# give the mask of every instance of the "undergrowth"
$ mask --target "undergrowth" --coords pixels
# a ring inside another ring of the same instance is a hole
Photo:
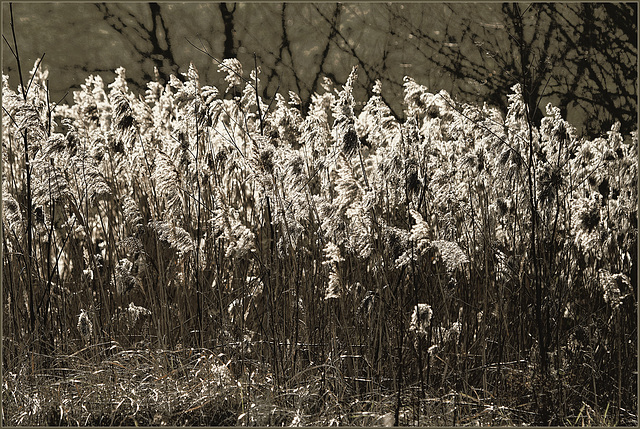
[[[476,425],[637,425],[637,135],[622,136],[616,123],[607,135],[591,140],[579,139],[556,107],[548,105],[540,127],[532,126],[520,85],[512,87],[506,116],[493,107],[459,103],[444,91],[435,94],[407,76],[404,83],[405,121],[396,120],[382,100],[380,82],[359,112],[352,94],[356,69],[341,88],[326,79],[305,114],[295,93],[265,101],[259,94],[260,74],[257,66],[247,76],[237,60],[224,60],[218,70],[227,75],[227,89],[201,84],[195,67],[166,85],[151,81],[143,97],[130,92],[123,68],[108,86],[97,75],[88,78],[70,106],[49,103],[46,72],[36,64],[27,91],[14,92],[3,75],[3,424],[10,425]]]

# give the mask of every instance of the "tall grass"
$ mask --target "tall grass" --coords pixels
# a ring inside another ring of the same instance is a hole
[[[472,424],[579,424],[589,410],[589,424],[635,424],[637,353],[637,136],[621,137],[617,123],[606,136],[589,141],[580,138],[552,104],[539,128],[529,122],[519,85],[513,86],[507,116],[490,107],[457,103],[444,91],[434,94],[410,78],[405,78],[405,121],[396,120],[381,99],[381,83],[359,113],[352,92],[356,69],[339,89],[327,79],[305,114],[295,93],[266,100],[259,96],[260,74],[255,66],[247,78],[236,60],[224,60],[218,70],[227,75],[228,89],[202,85],[195,67],[165,86],[151,81],[143,97],[128,89],[124,68],[108,86],[97,76],[88,77],[71,106],[49,106],[46,71],[34,66],[30,89],[23,98],[3,81],[3,351],[5,424],[36,424],[57,419],[65,424],[186,423],[185,414],[203,412],[192,424]],[[126,396],[118,383],[136,374],[144,388],[129,394],[130,409],[105,420],[99,410],[82,410],[83,398],[70,395],[77,383],[113,385],[110,398]],[[58,394],[47,398],[66,412],[49,412],[21,392],[44,390],[45,380],[58,380]],[[211,386],[192,394],[214,376],[198,372],[205,361],[227,395],[212,394]],[[32,198],[24,178],[24,165],[31,165]],[[164,391],[161,415],[148,414]],[[231,412],[219,415],[221,400]]]

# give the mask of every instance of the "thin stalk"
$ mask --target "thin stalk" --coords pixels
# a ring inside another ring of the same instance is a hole
[[[204,319],[202,306],[203,296],[203,292],[201,289],[201,283],[199,274],[200,260],[200,248],[201,226],[201,206],[202,196],[199,172],[200,172],[199,163],[199,135],[198,110],[196,105],[194,114],[195,118],[196,136],[196,143],[195,156],[196,170],[195,170],[197,189],[198,194],[196,203],[197,211],[196,241],[195,276],[197,295],[197,309],[198,319],[197,321],[199,333],[199,346],[204,348],[203,323],[203,319]]]
[[[533,130],[529,99],[525,99],[525,95],[528,95],[530,90],[526,76],[524,76],[522,84],[522,95],[528,130],[528,165],[527,176],[531,217],[531,235],[530,246],[534,276],[533,280],[535,289],[536,301],[535,307],[536,313],[536,321],[538,333],[538,339],[540,347],[540,363],[543,376],[547,373],[547,346],[544,326],[542,318],[542,288],[540,276],[540,269],[538,255],[538,240],[537,235],[538,223],[536,189],[536,183],[534,159],[533,134]],[[523,31],[522,15],[520,12],[518,3],[514,4],[515,12],[520,18],[514,22],[519,40],[524,41]],[[523,74],[529,69],[528,57],[527,52],[520,52],[521,70]]]
[[[424,378],[422,349],[423,350],[424,339],[422,335],[418,335],[418,345],[417,354],[419,370],[420,388],[421,395],[420,398],[421,400],[426,398]],[[416,275],[414,254],[415,248],[414,244],[412,241],[411,251],[412,255],[411,256],[412,281],[413,285],[414,305],[415,310],[413,311],[418,311],[418,287]],[[419,420],[420,416],[418,412],[418,418],[417,425],[420,426]]]
[[[396,375],[396,390],[397,398],[394,419],[394,426],[399,426],[399,416],[402,405],[402,401],[401,396],[404,372],[403,369],[403,358],[404,322],[404,300],[403,285],[402,281],[399,281],[396,291],[396,295],[398,296],[398,309],[399,313],[398,322],[399,327],[398,338],[398,363]]]
[[[260,105],[259,93],[258,80],[258,76],[257,57],[255,53],[254,54],[255,79],[255,85],[256,103],[258,114],[260,126],[260,134],[264,136],[264,127],[263,118]]]
[[[33,334],[35,330],[35,317],[34,298],[32,268],[32,228],[33,224],[32,215],[31,168],[29,154],[29,144],[26,129],[23,133],[23,141],[25,161],[26,203],[27,207],[26,211],[27,219],[27,247],[25,256],[26,268],[26,272],[29,294],[30,334]],[[10,3],[10,23],[14,44],[14,48],[13,53],[16,58],[23,99],[26,104],[27,98],[27,92],[24,83],[16,35],[15,34],[15,26],[13,14],[13,3]]]

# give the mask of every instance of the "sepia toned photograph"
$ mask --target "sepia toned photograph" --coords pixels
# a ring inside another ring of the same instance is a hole
[[[465,426],[638,427],[638,3],[302,2],[108,2],[2,2],[2,272],[2,426],[169,426],[446,427]]]

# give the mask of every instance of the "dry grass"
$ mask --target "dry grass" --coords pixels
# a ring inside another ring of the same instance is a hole
[[[72,105],[53,109],[47,102],[46,73],[36,66],[30,92],[25,97],[3,86],[3,285],[3,422],[9,425],[374,425],[590,425],[636,425],[637,374],[637,142],[635,134],[625,140],[614,125],[608,136],[590,141],[580,140],[552,105],[539,128],[529,123],[519,87],[514,87],[506,117],[494,109],[456,103],[445,91],[435,95],[408,77],[405,81],[406,122],[395,120],[380,98],[380,84],[361,112],[354,112],[355,69],[341,89],[326,81],[307,112],[301,112],[295,97],[276,96],[272,105],[258,96],[259,74],[254,69],[244,81],[239,63],[226,63],[219,70],[229,74],[227,92],[201,85],[195,68],[166,87],[152,81],[144,98],[130,93],[122,68],[109,86],[90,76]],[[23,173],[27,159],[35,172],[29,180]]]
[[[116,342],[84,348],[69,356],[58,355],[48,358],[48,370],[25,367],[18,373],[5,373],[3,404],[8,426],[92,426],[149,426],[162,425],[177,426],[276,425],[324,426],[335,424],[354,426],[387,426],[394,422],[395,396],[387,389],[361,389],[360,393],[353,392],[353,384],[342,376],[338,368],[325,365],[310,367],[278,388],[264,365],[248,363],[243,374],[236,373],[238,367],[223,355],[211,350],[182,349],[177,351],[151,350],[123,350]],[[405,390],[400,417],[400,423],[436,426],[491,424],[516,425],[526,423],[534,413],[520,407],[497,406],[492,398],[451,392],[441,396],[420,399],[419,386],[410,386]],[[373,381],[361,379],[356,382],[364,386]]]

